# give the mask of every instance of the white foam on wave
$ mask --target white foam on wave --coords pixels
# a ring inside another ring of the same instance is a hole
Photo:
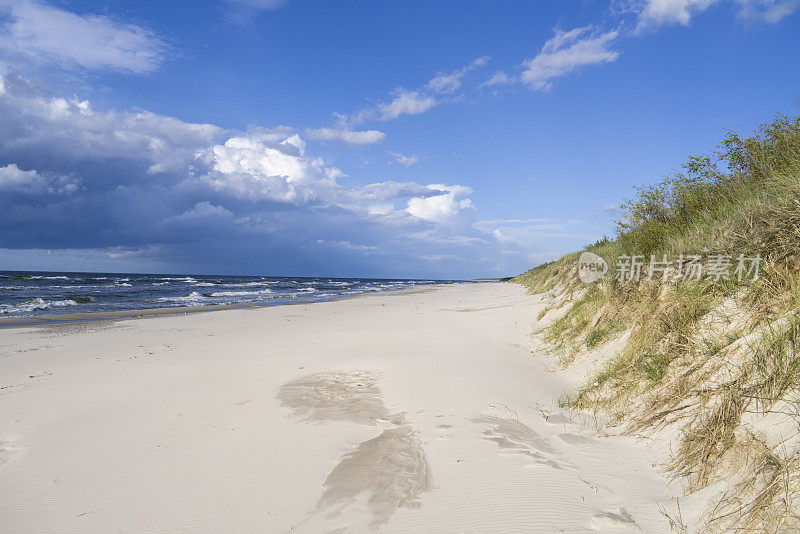
[[[52,280],[63,279],[65,280],[70,278],[67,276],[46,276],[34,275],[36,276],[31,276],[27,278],[30,279],[45,279]]]
[[[203,303],[205,297],[197,292],[191,292],[189,295],[180,297],[162,297],[157,300],[163,302],[175,302],[187,304],[199,303]]]
[[[21,314],[30,313],[34,311],[49,309],[55,307],[73,306],[78,304],[76,301],[67,299],[67,300],[46,301],[40,298],[36,298],[32,300],[16,304],[0,304],[0,314]]]
[[[211,293],[211,297],[232,297],[247,296],[262,295],[271,294],[272,290],[267,289],[256,291],[227,291],[215,292]]]

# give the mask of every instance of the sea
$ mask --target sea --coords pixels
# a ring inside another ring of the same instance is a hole
[[[107,312],[188,306],[225,305],[265,305],[314,302],[361,294],[394,291],[429,285],[467,283],[461,280],[432,280],[301,277],[106,273],[0,271],[0,317],[23,317],[71,313]]]

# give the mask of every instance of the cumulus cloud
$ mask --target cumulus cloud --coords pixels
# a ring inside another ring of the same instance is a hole
[[[67,68],[75,67],[95,70],[108,69],[134,73],[146,73],[157,69],[163,61],[168,48],[162,39],[150,30],[139,26],[117,22],[107,17],[96,15],[80,15],[32,0],[0,0],[0,49],[5,55],[12,54],[37,62],[55,63]]]
[[[347,145],[356,146],[370,145],[382,142],[386,137],[385,133],[377,130],[356,131],[348,128],[320,128],[316,129],[306,129],[306,137],[313,140],[337,141]]]
[[[393,152],[390,151],[389,153],[393,158],[396,162],[406,167],[410,167],[414,165],[419,162],[419,158],[416,156],[408,156],[401,153]]]
[[[0,208],[0,248],[20,250],[85,250],[93,258],[103,249],[105,258],[182,270],[204,268],[219,272],[241,272],[244,266],[264,272],[341,274],[434,275],[429,267],[421,267],[420,253],[445,255],[469,242],[484,248],[479,255],[491,254],[492,242],[477,237],[477,231],[471,228],[472,212],[469,187],[383,180],[363,185],[345,184],[343,172],[309,151],[303,138],[292,127],[252,128],[245,132],[230,132],[213,125],[192,124],[145,111],[129,112],[96,109],[86,100],[45,97],[17,76],[4,76],[5,91],[0,96]],[[356,258],[375,258],[371,246],[379,248],[381,261],[369,267]],[[426,239],[412,239],[403,236],[424,234]]]
[[[618,36],[618,30],[603,33],[598,33],[589,26],[566,31],[557,30],[555,36],[546,42],[537,56],[524,62],[525,69],[522,75],[522,81],[537,90],[547,90],[551,88],[554,79],[567,75],[585,66],[614,62],[620,54],[608,47]]]
[[[228,192],[237,197],[253,200],[269,200],[299,204],[314,199],[315,190],[308,186],[316,177],[322,163],[315,164],[304,157],[304,143],[296,134],[281,140],[273,134],[263,133],[255,135],[231,137],[222,144],[213,145],[200,156],[210,168],[210,172],[198,178],[215,190]]]
[[[196,152],[209,145],[223,133],[223,129],[209,124],[193,124],[145,111],[135,112],[95,111],[89,102],[84,100],[45,97],[29,91],[28,83],[18,78],[5,77],[6,92],[0,94],[0,141],[5,151],[32,158],[41,151],[52,153],[54,157],[62,157],[74,161],[128,159],[134,158],[147,163],[147,173],[154,174],[183,170],[194,161]]]
[[[0,191],[7,193],[16,193],[36,195],[52,195],[56,194],[65,195],[71,194],[78,190],[79,184],[75,178],[64,176],[45,176],[34,170],[24,171],[15,164],[10,164],[0,168]]]
[[[451,221],[464,211],[472,208],[471,200],[467,198],[458,198],[472,193],[470,187],[455,185],[431,184],[428,188],[444,191],[442,195],[423,197],[413,197],[408,202],[406,212],[413,216],[423,220],[439,223]]]

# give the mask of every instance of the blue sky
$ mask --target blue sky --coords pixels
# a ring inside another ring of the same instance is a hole
[[[529,2],[368,2],[308,0],[225,0],[182,2],[0,1],[0,268],[19,269],[461,278],[511,275],[613,233],[616,206],[638,185],[650,183],[679,168],[688,155],[708,152],[728,128],[745,134],[777,113],[797,114],[800,109],[800,0],[601,0]]]

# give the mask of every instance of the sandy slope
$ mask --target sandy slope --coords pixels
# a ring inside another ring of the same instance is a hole
[[[0,329],[0,523],[3,532],[361,532],[375,528],[388,532],[661,532],[669,529],[657,506],[671,506],[662,477],[651,467],[647,448],[628,439],[595,437],[590,426],[559,413],[555,400],[567,384],[529,352],[529,328],[540,304],[521,287],[500,283],[443,287],[421,292],[376,295],[336,302],[55,327]]]

